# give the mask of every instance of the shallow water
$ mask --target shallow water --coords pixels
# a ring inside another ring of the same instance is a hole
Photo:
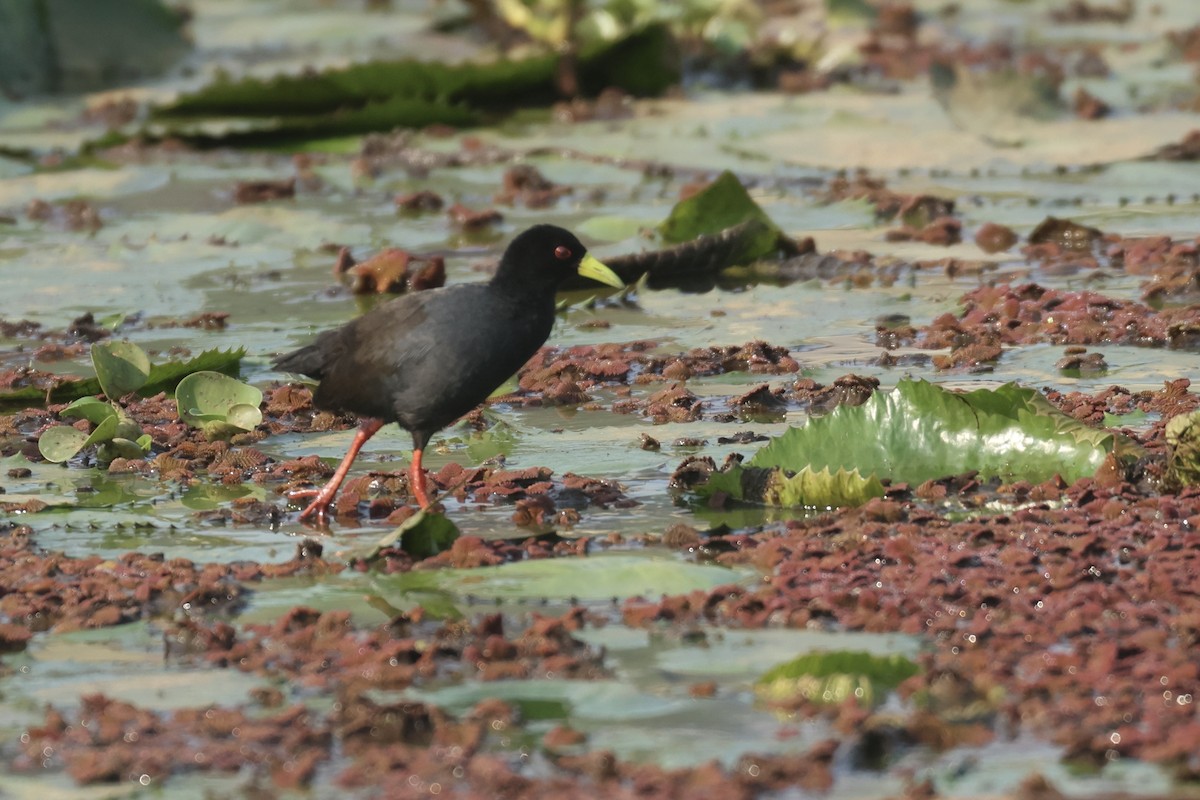
[[[728,167],[752,182],[754,196],[788,234],[814,237],[820,250],[859,249],[907,262],[948,257],[988,262],[979,274],[950,278],[938,269],[908,270],[893,284],[858,288],[839,283],[758,284],[699,293],[639,289],[626,301],[573,307],[560,317],[550,343],[557,346],[652,339],[663,353],[760,339],[788,347],[806,375],[824,384],[848,373],[878,377],[886,388],[909,373],[964,389],[1016,381],[1032,386],[1093,391],[1117,382],[1135,392],[1195,373],[1195,352],[1103,346],[1109,370],[1095,377],[1068,377],[1054,368],[1063,348],[1037,344],[1008,351],[991,372],[975,374],[877,366],[876,319],[900,313],[919,325],[958,307],[961,295],[984,282],[1025,281],[1137,299],[1141,279],[1123,274],[1042,274],[1014,252],[987,257],[968,238],[985,220],[1009,225],[1023,235],[1050,214],[1118,233],[1196,236],[1195,169],[1134,159],[1200,126],[1200,114],[1137,114],[1129,105],[1104,122],[1064,120],[1035,128],[1021,148],[997,149],[951,124],[921,81],[886,96],[839,91],[800,96],[705,93],[684,100],[645,101],[632,121],[568,124],[528,120],[473,134],[514,151],[553,146],[606,158],[655,160],[678,170],[672,179],[646,178],[638,167],[543,155],[534,161],[546,175],[575,189],[552,210],[508,209],[497,233],[470,239],[450,230],[442,215],[398,217],[391,196],[417,186],[474,207],[489,206],[507,165],[435,170],[419,181],[394,168],[372,180],[355,177],[349,158],[335,155],[315,167],[323,185],[284,202],[236,207],[231,196],[235,181],[288,177],[291,156],[221,151],[177,154],[144,164],[41,171],[0,155],[0,211],[17,219],[0,227],[0,317],[62,328],[79,314],[139,314],[150,320],[183,319],[204,312],[230,312],[227,329],[137,328],[127,336],[150,351],[246,347],[242,378],[258,385],[282,379],[268,359],[357,314],[363,303],[334,285],[328,244],[348,245],[359,258],[385,245],[447,253],[448,282],[481,280],[476,265],[497,255],[507,238],[533,221],[548,220],[578,229],[601,258],[651,246],[638,232],[661,222],[690,178]],[[616,676],[611,682],[541,681],[432,687],[413,694],[458,711],[485,695],[558,702],[594,747],[675,767],[716,758],[731,764],[742,752],[799,751],[821,738],[820,724],[782,722],[753,703],[751,681],[769,666],[811,649],[856,649],[914,655],[920,643],[907,637],[796,631],[718,632],[702,650],[613,624],[582,637],[608,649]],[[667,478],[686,454],[751,453],[756,445],[719,445],[716,438],[747,429],[770,436],[807,419],[798,411],[772,422],[654,424],[638,415],[497,405],[491,408],[505,435],[482,437],[455,426],[436,436],[425,463],[432,469],[503,453],[510,467],[540,466],[619,482],[637,507],[585,511],[573,535],[659,534],[672,524],[749,526],[788,515],[751,508],[718,514],[671,497]],[[246,494],[275,499],[261,486],[179,488],[151,479],[25,461],[14,455],[0,471],[29,466],[30,477],[3,479],[8,499],[38,496],[53,507],[24,518],[42,548],[114,558],[131,549],[203,561],[285,561],[308,530],[289,515],[278,528],[203,524],[194,514]],[[482,597],[519,616],[575,598],[602,608],[608,599],[760,580],[753,572],[694,564],[656,548],[630,547],[598,559],[578,576],[565,567],[509,565],[482,576],[449,572],[432,583],[349,573],[326,579],[282,579],[259,587],[242,620],[270,620],[296,605],[350,609],[363,625],[386,621],[374,598],[394,609],[429,604],[451,613],[474,614]],[[44,703],[67,704],[98,690],[151,708],[240,703],[260,681],[235,673],[164,664],[160,635],[150,623],[80,633],[38,635],[25,653],[4,656],[0,685],[0,734],[13,737],[38,720]],[[252,51],[261,73],[301,63],[317,47],[319,64],[369,56],[403,43],[447,55],[419,34],[422,9],[406,5],[381,29],[353,14],[279,2],[244,4],[196,0],[197,76]],[[1164,791],[1167,780],[1153,767],[1123,764],[1089,778],[1071,776],[1042,742],[1020,740],[941,756],[915,752],[888,774],[843,773],[831,797],[879,797],[902,787],[895,774],[908,768],[933,777],[944,794],[974,796],[1011,790],[1027,772],[1041,771],[1070,793]],[[896,190],[957,197],[968,241],[950,248],[888,241],[865,203],[819,204],[807,187],[854,167],[867,167]],[[1191,0],[1160,0],[1161,15],[1118,29],[1092,25],[1036,30],[1038,36],[1087,38],[1124,65],[1109,94],[1145,96],[1184,84],[1190,75],[1153,67],[1152,46],[1122,57],[1114,42],[1152,42],[1191,9]],[[0,103],[0,148],[74,146],[89,133],[57,124],[75,118],[82,102]],[[27,202],[77,197],[98,207],[104,226],[92,234],[24,218]],[[0,774],[5,795],[19,797],[120,797],[141,787],[75,787],[62,775],[43,780]],[[491,538],[521,537],[508,507],[449,501],[448,512],[464,533]],[[340,457],[353,433],[345,432],[269,437],[260,448],[273,457]],[[405,432],[390,427],[374,437],[354,471],[404,469],[411,445]],[[959,24],[968,30],[1009,25],[1028,34],[1030,13],[1014,3],[967,3]],[[763,382],[780,386],[796,377],[735,374],[689,380],[689,388],[717,405]],[[333,527],[326,553],[352,553],[370,546],[387,527]],[[229,779],[187,777],[171,782],[173,798],[237,791]],[[198,77],[175,76],[141,90],[154,96],[196,83]],[[702,679],[718,682],[716,701],[690,698],[686,685]],[[32,365],[69,374],[89,373],[81,361]],[[29,360],[0,340],[6,367]],[[458,147],[457,138],[417,142],[433,150]],[[659,452],[640,449],[643,432],[662,440]],[[707,441],[699,448],[673,444],[683,436]],[[553,720],[529,727],[538,736]]]

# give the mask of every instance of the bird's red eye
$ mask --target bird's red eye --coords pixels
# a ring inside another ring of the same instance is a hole
[[[560,245],[555,248],[554,253],[555,257],[560,260],[569,260],[572,256],[572,252],[568,247]]]

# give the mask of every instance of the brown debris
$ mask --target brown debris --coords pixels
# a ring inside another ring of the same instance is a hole
[[[1148,157],[1153,160],[1178,161],[1193,161],[1200,160],[1200,129],[1189,132],[1179,143],[1165,145]]]
[[[1075,93],[1072,103],[1073,110],[1076,116],[1082,119],[1094,120],[1106,117],[1111,113],[1111,107],[1081,87]]]
[[[1156,310],[1140,303],[1118,300],[1087,291],[1076,292],[1047,289],[1035,283],[1016,286],[1003,285],[981,287],[964,296],[965,308],[961,316],[946,314],[920,330],[887,331],[889,341],[915,343],[921,347],[936,349],[982,344],[988,347],[1046,342],[1059,345],[1092,345],[1116,342],[1146,346],[1188,347],[1200,341],[1200,306]]]
[[[985,252],[991,254],[1006,251],[1015,245],[1018,240],[1017,234],[1008,227],[994,223],[986,223],[977,230],[974,239],[975,243]]]
[[[445,204],[444,198],[432,190],[423,189],[394,197],[394,203],[398,209],[409,212],[431,212],[441,210]]]
[[[1050,12],[1051,21],[1061,24],[1110,23],[1117,24],[1125,24],[1135,11],[1133,0],[1118,0],[1117,5],[1105,6],[1089,2],[1085,0],[1070,0],[1065,5]]]
[[[786,410],[787,404],[782,387],[773,389],[766,383],[757,386],[730,401],[731,406],[735,408],[740,412],[746,414],[779,413]]]
[[[185,559],[164,560],[159,556],[129,553],[113,561],[97,556],[74,558],[58,553],[44,553],[35,547],[30,529],[17,525],[0,534],[0,584],[7,590],[0,598],[0,622],[37,631],[67,631],[108,626],[180,612],[195,614],[236,609],[244,602],[246,591],[242,582],[257,581],[271,575],[284,575],[312,571],[314,563],[304,558],[275,565],[197,565]],[[19,634],[4,637],[12,645],[20,642]],[[338,568],[321,563],[320,572]]]
[[[1047,217],[1030,233],[1028,240],[1031,245],[1051,244],[1068,251],[1090,251],[1103,237],[1103,233],[1099,230],[1091,227],[1080,225],[1070,220]]]
[[[908,226],[887,231],[885,237],[887,241],[921,241],[932,245],[949,246],[961,242],[961,232],[962,224],[958,219],[951,217],[939,217],[919,229]]]
[[[465,230],[470,231],[482,230],[502,221],[504,216],[496,210],[473,210],[461,204],[456,203],[448,211],[451,223]]]
[[[252,204],[284,199],[290,199],[295,198],[296,178],[274,180],[242,181],[237,183],[234,190],[234,201],[239,204]]]
[[[529,208],[543,208],[551,206],[562,196],[570,193],[572,189],[554,183],[547,178],[532,164],[519,164],[506,171],[503,177],[503,188],[494,197],[495,202],[509,205],[513,205],[519,202]]]
[[[792,385],[789,395],[808,407],[811,413],[827,413],[840,405],[858,406],[866,402],[879,387],[880,381],[874,377],[851,375],[841,376],[829,385],[823,385],[809,378],[801,378]]]
[[[1107,371],[1108,365],[1102,353],[1088,353],[1085,347],[1068,347],[1064,356],[1055,363],[1055,368],[1064,371],[1077,371],[1085,375],[1093,375]]]
[[[690,549],[700,544],[701,538],[697,529],[684,523],[676,523],[667,528],[663,535],[662,540],[664,546],[674,549]]]
[[[780,374],[798,371],[800,366],[788,353],[786,348],[774,346],[762,341],[753,341],[740,346],[721,346],[695,349],[676,356],[653,355],[647,352],[655,343],[643,341],[608,345],[585,345],[568,348],[543,347],[519,372],[520,392],[527,396],[535,396],[559,380],[569,377],[585,389],[607,384],[646,383],[658,380],[681,380],[695,376],[712,375],[738,371],[767,374]],[[513,397],[504,397],[503,402],[510,402]]]
[[[1171,31],[1167,33],[1168,40],[1173,48],[1177,51],[1183,60],[1191,62],[1200,61],[1200,24],[1181,31]]]
[[[955,200],[926,195],[902,195],[887,188],[883,178],[872,178],[866,171],[857,171],[851,179],[843,175],[831,180],[821,197],[821,201],[829,203],[850,200],[865,200],[875,207],[876,218],[880,220],[898,219],[906,228],[921,229],[942,218],[954,216]]]
[[[441,287],[445,281],[445,265],[442,256],[420,257],[399,248],[385,248],[363,262],[349,266],[345,269],[351,290],[354,294],[387,293],[399,293]],[[342,268],[343,260],[339,257],[339,266],[334,270]]]
[[[52,223],[66,230],[94,232],[103,226],[99,211],[89,202],[79,198],[62,201],[49,202],[36,198],[28,202],[26,209],[26,217],[32,221]]]

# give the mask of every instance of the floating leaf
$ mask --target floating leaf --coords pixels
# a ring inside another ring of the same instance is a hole
[[[170,131],[196,140],[251,143],[305,140],[400,127],[424,127],[432,124],[473,125],[514,109],[551,105],[558,97],[555,83],[559,59],[554,53],[520,60],[502,60],[490,63],[454,64],[410,60],[380,61],[326,70],[317,74],[280,75],[269,79],[248,78],[236,81],[223,78],[196,92],[184,95],[154,113],[157,122],[167,123]],[[581,93],[594,96],[607,87],[617,87],[637,96],[657,96],[678,81],[678,71],[669,55],[672,39],[664,26],[651,25],[622,39],[582,49],[577,71]],[[223,132],[197,136],[195,129],[178,128],[180,120],[214,117],[244,117],[257,121],[250,129],[226,127]]]
[[[872,706],[881,701],[886,693],[919,672],[917,665],[901,655],[878,656],[865,652],[849,651],[811,653],[771,668],[756,681],[755,689],[760,698],[772,704],[790,705],[802,700],[836,705],[853,696],[863,706]]]
[[[415,559],[424,559],[448,549],[459,536],[459,529],[445,514],[430,513],[422,509],[408,518],[397,528],[379,540],[365,558],[369,560],[377,556],[381,550],[398,542],[403,550]]]
[[[145,397],[173,389],[183,377],[194,372],[208,370],[236,374],[241,360],[245,354],[244,347],[231,350],[208,350],[185,362],[174,361],[152,366],[148,378],[138,391],[139,395]],[[34,403],[59,402],[96,395],[102,392],[101,383],[95,378],[63,381],[48,391],[44,388],[30,386],[0,394],[0,406]]]
[[[672,558],[649,558],[619,554],[613,554],[579,559],[550,559],[528,560],[468,571],[458,570],[446,571],[445,577],[475,597],[520,599],[535,598],[601,600],[639,596],[656,597],[666,594],[681,594],[698,589],[707,589],[736,580],[739,576],[727,568],[709,565],[689,563]]]
[[[112,404],[94,397],[83,397],[73,402],[60,412],[60,416],[65,417],[86,419],[94,424],[98,424],[108,418],[118,414],[117,408]]]
[[[148,396],[175,388],[182,379],[188,375],[203,371],[212,371],[228,375],[237,373],[241,360],[245,354],[244,347],[228,350],[208,350],[185,362],[170,362],[153,366],[146,384],[140,393],[144,396]]]
[[[100,444],[112,440],[116,435],[122,419],[118,416],[113,416],[104,420],[96,426],[88,437],[84,441],[83,446],[86,447]]]
[[[91,357],[101,389],[110,401],[114,401],[141,388],[147,381],[151,368],[148,356],[139,346],[127,341],[113,341],[94,343],[91,350]]]
[[[226,418],[228,423],[246,431],[252,430],[262,422],[262,414],[258,405],[247,403],[237,403],[230,407]]]
[[[81,450],[90,446],[98,446],[97,459],[106,463],[116,457],[141,458],[148,452],[152,440],[148,434],[144,434],[140,425],[109,403],[86,397],[63,410],[63,415],[78,416],[98,423],[89,435],[68,426],[57,426],[47,429],[38,440],[39,451],[50,462],[60,462],[68,460]]]
[[[57,463],[67,461],[75,455],[82,449],[89,438],[88,434],[66,425],[58,425],[46,429],[38,439],[38,449],[42,456],[48,461]]]
[[[705,496],[721,490],[736,499],[780,505],[831,505],[857,502],[883,493],[879,478],[915,483],[977,470],[984,477],[1041,482],[1057,474],[1070,482],[1095,473],[1109,452],[1130,453],[1136,446],[1112,432],[1092,428],[1062,413],[1034,390],[1011,384],[966,393],[952,392],[928,382],[904,380],[891,392],[875,392],[863,406],[839,406],[834,412],[776,437],[746,462],[716,475],[699,489]]]
[[[113,434],[113,439],[122,438],[130,440],[136,440],[143,436],[143,431],[140,425],[134,420],[123,414],[118,414],[118,422]]]
[[[227,438],[235,433],[251,430],[261,422],[262,418],[259,406],[262,400],[261,390],[216,371],[201,371],[190,374],[181,380],[176,389],[176,398],[180,419],[193,426],[201,428],[209,440]]]
[[[139,442],[121,437],[115,437],[99,446],[96,457],[102,462],[110,462],[118,457],[128,459],[140,459],[144,457],[147,451]]]
[[[782,507],[820,506],[825,507],[850,507],[860,505],[871,499],[885,495],[885,487],[876,475],[862,476],[859,470],[838,469],[833,472],[827,467],[817,471],[807,466],[790,475],[784,470],[776,468],[760,469],[748,466],[714,474],[703,488],[704,494],[709,497],[720,491],[736,501],[751,501]]]
[[[778,252],[781,231],[760,206],[753,200],[737,178],[730,171],[725,171],[705,189],[676,204],[668,218],[659,227],[665,241],[670,244],[686,243],[704,235],[713,235],[750,221],[761,223],[749,229],[737,242],[739,249],[734,258],[735,263],[746,263]]]

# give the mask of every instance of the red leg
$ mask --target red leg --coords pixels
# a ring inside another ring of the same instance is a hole
[[[410,468],[410,487],[421,509],[427,509],[431,503],[426,492],[426,484],[422,461],[423,449],[417,448],[413,452]]]
[[[362,420],[347,453],[331,478],[315,495],[315,499],[300,513],[300,519],[305,519],[315,514],[319,522],[324,522],[327,516],[327,507],[333,501],[353,462],[363,446],[385,423],[381,420],[370,417]],[[289,497],[298,498],[310,496],[310,491],[292,493]]]

